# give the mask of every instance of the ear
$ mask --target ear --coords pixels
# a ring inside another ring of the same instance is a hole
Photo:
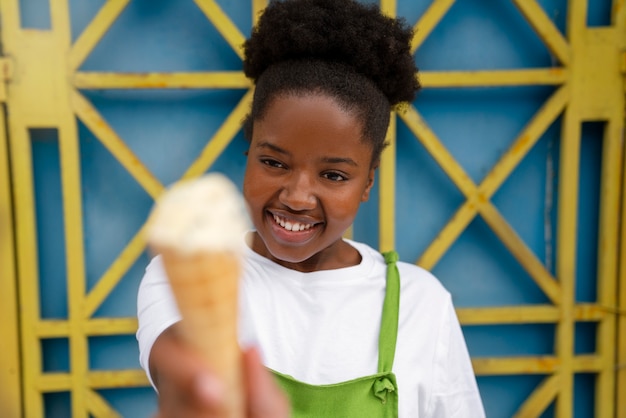
[[[366,186],[364,190],[361,198],[361,202],[365,202],[369,200],[369,198],[370,192],[374,184],[375,173],[376,167],[374,167],[370,169],[368,176],[368,180]]]

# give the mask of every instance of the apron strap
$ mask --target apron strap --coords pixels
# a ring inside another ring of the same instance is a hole
[[[379,348],[378,373],[391,372],[393,367],[398,329],[399,303],[400,283],[399,272],[396,263],[399,257],[395,251],[390,251],[383,254],[387,266],[386,277],[386,289],[382,313],[380,333],[379,334]]]

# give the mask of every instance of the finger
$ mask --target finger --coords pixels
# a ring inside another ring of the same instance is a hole
[[[277,385],[269,371],[263,365],[259,353],[255,348],[244,351],[244,368],[246,372],[246,386],[248,397],[248,404],[249,418],[285,418],[289,416],[289,406],[286,397]]]
[[[188,410],[197,410],[216,411],[222,409],[224,395],[221,382],[206,368],[199,356],[183,344],[177,336],[175,328],[171,327],[162,334],[154,344],[150,359],[152,366],[154,380],[159,392],[160,411],[163,417],[177,416],[171,414],[181,408]]]

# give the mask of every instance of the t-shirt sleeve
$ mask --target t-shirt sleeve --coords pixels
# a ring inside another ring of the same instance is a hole
[[[171,325],[179,321],[181,317],[172,294],[167,277],[162,264],[161,258],[157,255],[149,264],[139,287],[137,303],[138,329],[136,335],[139,348],[139,357],[140,363],[153,387],[155,387],[149,372],[149,358],[152,347],[158,336]]]
[[[427,417],[435,418],[480,418],[485,416],[484,410],[464,337],[450,297],[448,297],[447,304],[442,320],[442,331],[437,342],[437,353],[435,361],[435,381],[431,400],[428,409]]]

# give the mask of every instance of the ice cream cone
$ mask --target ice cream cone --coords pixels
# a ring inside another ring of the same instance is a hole
[[[239,257],[232,253],[205,252],[191,255],[186,255],[170,249],[160,250],[163,261],[178,307],[183,319],[180,324],[181,336],[186,343],[198,352],[208,366],[223,382],[227,396],[226,407],[229,417],[244,417],[243,389],[240,351],[237,340],[237,314],[238,282],[241,270]]]
[[[150,216],[148,227],[148,243],[153,251],[160,254],[181,316],[180,330],[183,341],[198,353],[212,372],[222,380],[226,395],[225,413],[228,418],[244,418],[245,404],[241,363],[241,353],[237,338],[238,290],[241,272],[243,236],[248,227],[248,219],[243,200],[235,186],[222,175],[212,174],[197,180],[183,182],[174,186],[160,198]]]

